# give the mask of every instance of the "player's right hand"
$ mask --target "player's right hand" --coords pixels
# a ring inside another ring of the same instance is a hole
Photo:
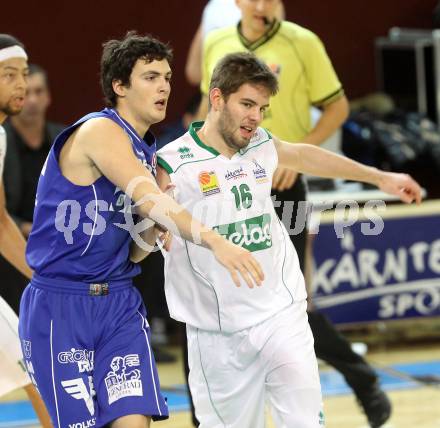
[[[255,284],[260,287],[264,278],[264,274],[259,263],[253,256],[251,252],[236,245],[223,238],[217,240],[217,242],[211,248],[218,262],[220,263],[229,271],[234,282],[238,288],[241,284],[239,274],[245,281],[249,288],[253,288]]]

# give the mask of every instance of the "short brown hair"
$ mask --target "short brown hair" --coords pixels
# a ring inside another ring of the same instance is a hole
[[[261,85],[269,90],[271,96],[275,95],[278,91],[278,82],[277,78],[267,65],[253,54],[248,52],[241,52],[227,55],[220,60],[214,69],[210,83],[209,92],[214,88],[220,89],[223,96],[226,100],[232,93],[236,93],[243,84]]]

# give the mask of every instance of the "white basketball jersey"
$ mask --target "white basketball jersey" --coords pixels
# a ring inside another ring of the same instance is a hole
[[[193,216],[234,243],[251,251],[262,267],[265,277],[262,286],[251,289],[242,281],[241,287],[236,287],[229,273],[215,258],[211,251],[174,236],[170,252],[165,254],[165,288],[169,310],[173,318],[200,329],[233,332],[250,327],[267,319],[292,303],[306,298],[305,287],[296,252],[284,226],[276,215],[270,195],[272,178],[278,162],[276,150],[270,134],[260,127],[248,146],[229,159],[201,142],[196,133],[203,123],[194,123],[186,134],[162,148],[158,153],[158,163],[168,172],[175,187],[174,194],[176,201],[187,208]]]
[[[6,133],[3,127],[0,124],[0,184],[2,181],[4,163],[6,152]]]
[[[18,332],[18,317],[1,296],[0,298],[0,380],[0,396],[27,385],[31,383],[30,379],[25,370],[22,361],[22,354]],[[0,125],[0,183],[1,185],[6,149],[6,134],[4,128]]]
[[[18,334],[18,325],[19,321],[17,315],[0,295],[0,386],[0,397],[18,388],[28,385],[31,381],[24,367],[22,351],[20,341]]]

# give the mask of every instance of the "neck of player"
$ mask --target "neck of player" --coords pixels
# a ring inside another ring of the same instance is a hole
[[[2,125],[5,120],[6,120],[7,116],[3,111],[0,111],[0,125]]]
[[[122,118],[126,121],[133,127],[140,138],[143,138],[150,127],[152,123],[147,123],[146,121],[131,110],[123,105],[119,104],[115,109]]]
[[[223,138],[218,131],[218,128],[215,123],[214,123],[207,118],[202,127],[197,132],[197,134],[200,139],[205,145],[213,148],[217,151],[222,155],[230,159],[237,153],[237,150],[231,147],[226,144]]]

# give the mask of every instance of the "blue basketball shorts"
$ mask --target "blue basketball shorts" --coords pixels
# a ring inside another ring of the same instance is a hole
[[[89,284],[40,278],[36,274],[23,293],[20,308],[19,333],[24,359],[29,375],[40,393],[49,411],[54,427],[59,428],[78,428],[101,427],[122,416],[136,414],[150,416],[155,420],[166,419],[168,415],[167,403],[161,393],[155,362],[150,343],[150,332],[144,304],[138,291],[132,286],[131,281],[117,281],[106,284]]]

